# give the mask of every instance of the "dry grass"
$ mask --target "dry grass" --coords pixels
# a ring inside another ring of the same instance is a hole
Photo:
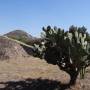
[[[32,78],[41,78],[39,77],[43,78],[59,80],[62,79],[61,81],[67,83],[68,83],[69,79],[69,77],[65,72],[61,71],[60,71],[58,67],[50,64],[48,64],[43,60],[41,60],[37,58],[30,57],[28,58],[21,58],[14,60],[0,61],[0,81],[5,81],[12,80],[16,79],[15,80],[21,79]]]
[[[22,57],[15,60],[14,59],[8,60],[0,61],[0,82],[15,81],[23,80],[28,78],[37,79],[39,78],[53,80],[60,81],[62,83],[68,83],[70,78],[68,74],[63,71],[62,71],[58,68],[59,67],[54,65],[48,64],[43,60],[37,59],[39,58],[35,58],[31,56],[30,57],[24,58],[22,58]],[[86,78],[85,80],[81,80],[81,84],[80,82],[78,86],[77,84],[74,88],[73,86],[73,90],[89,90],[90,86],[90,73],[88,73],[86,74]],[[4,86],[0,84],[0,87]]]

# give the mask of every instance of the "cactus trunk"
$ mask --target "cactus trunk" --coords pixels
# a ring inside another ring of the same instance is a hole
[[[84,66],[82,69],[81,67],[80,74],[80,79],[84,79],[85,75],[85,70],[86,70]]]

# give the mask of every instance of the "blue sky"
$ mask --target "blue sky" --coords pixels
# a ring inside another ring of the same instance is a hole
[[[49,25],[53,26],[57,26],[66,29],[64,30],[68,30],[69,26],[74,25],[78,26],[82,26],[84,25],[88,30],[89,33],[90,31],[90,0],[0,0],[0,34],[3,34],[13,30],[19,29],[24,30],[29,33],[33,35],[34,36],[39,36],[42,30],[42,27],[45,26]]]

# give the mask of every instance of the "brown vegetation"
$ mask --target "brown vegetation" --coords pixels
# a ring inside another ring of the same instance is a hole
[[[67,83],[68,83],[70,78],[68,74],[63,71],[59,70],[59,68],[55,65],[48,64],[43,60],[37,59],[39,58],[35,58],[31,56],[29,57],[24,58],[22,57],[18,57],[18,59],[12,59],[8,60],[0,61],[0,88],[1,88],[0,90],[26,90],[27,87],[27,90],[89,90],[90,86],[90,84],[89,80],[90,76],[88,75],[90,75],[88,72],[86,75],[86,79],[81,81],[80,83],[79,78],[75,87],[67,88]],[[23,88],[22,89],[18,88],[19,86]],[[41,87],[42,89],[39,88]],[[88,71],[89,72],[89,68]],[[51,88],[53,89],[50,89]]]

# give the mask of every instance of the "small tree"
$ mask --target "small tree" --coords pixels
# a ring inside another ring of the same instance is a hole
[[[86,66],[87,68],[90,64],[90,46],[88,40],[87,41],[88,35],[86,31],[86,28],[84,27],[79,27],[79,28],[72,26],[69,28],[69,31],[65,31],[59,28],[55,27],[54,28],[53,30],[49,25],[47,28],[45,28],[43,27],[44,34],[43,35],[45,46],[45,47],[42,51],[43,54],[41,55],[44,55],[44,59],[49,63],[56,65],[58,65],[60,69],[65,71],[69,74],[71,79],[70,80],[70,85],[74,85],[76,82],[77,77],[79,73],[81,74],[81,78],[85,78],[84,77]]]

